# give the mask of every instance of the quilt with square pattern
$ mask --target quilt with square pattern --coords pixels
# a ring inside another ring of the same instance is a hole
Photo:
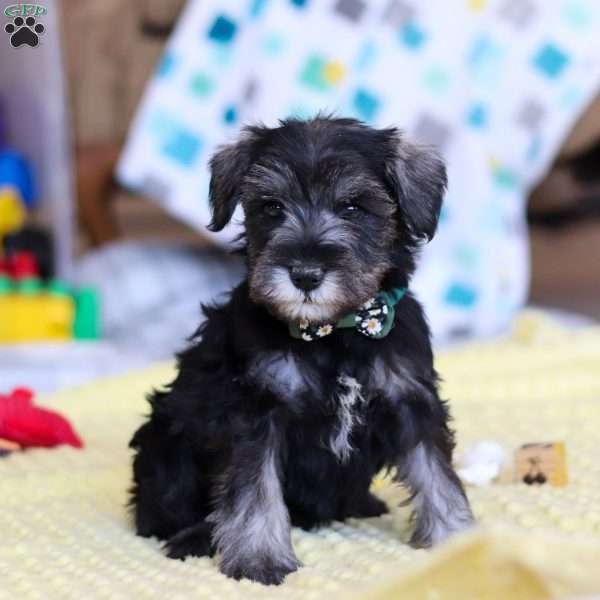
[[[426,247],[413,287],[425,304],[435,336],[440,339],[468,334],[488,334],[503,329],[527,297],[528,251],[524,210],[526,192],[543,174],[579,113],[600,89],[600,4],[593,0],[294,0],[189,0],[137,113],[118,171],[122,182],[161,203],[167,211],[203,231],[209,220],[207,160],[217,145],[233,138],[244,123],[260,121],[270,125],[287,116],[309,117],[320,111],[355,117],[377,126],[396,125],[417,141],[435,146],[449,162],[449,187],[437,237]],[[216,237],[228,242],[239,230],[239,224]]]

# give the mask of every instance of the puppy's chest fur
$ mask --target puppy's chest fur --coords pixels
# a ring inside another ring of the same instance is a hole
[[[350,370],[342,363],[322,369],[289,352],[266,352],[258,356],[252,361],[248,373],[250,379],[261,388],[275,395],[289,416],[290,431],[301,429],[304,445],[317,445],[328,450],[342,463],[346,463],[356,448],[355,439],[367,436],[368,413],[373,410],[373,403],[389,403],[381,379],[377,375],[378,369],[376,365],[363,366],[360,374],[349,375]]]

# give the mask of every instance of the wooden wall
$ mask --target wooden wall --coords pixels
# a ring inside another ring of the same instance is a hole
[[[61,0],[61,21],[75,139],[77,145],[113,143],[123,138],[145,85],[157,61],[167,35],[182,7],[185,0]]]

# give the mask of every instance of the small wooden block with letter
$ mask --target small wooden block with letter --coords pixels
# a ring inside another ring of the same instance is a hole
[[[516,480],[531,485],[548,483],[555,486],[565,486],[568,481],[567,474],[565,445],[561,442],[553,443],[532,443],[521,446],[516,452]]]

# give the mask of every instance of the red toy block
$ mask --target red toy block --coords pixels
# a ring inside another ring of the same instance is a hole
[[[28,252],[19,252],[14,254],[11,258],[12,275],[14,278],[19,280],[34,277],[39,277],[39,272],[36,255]]]

